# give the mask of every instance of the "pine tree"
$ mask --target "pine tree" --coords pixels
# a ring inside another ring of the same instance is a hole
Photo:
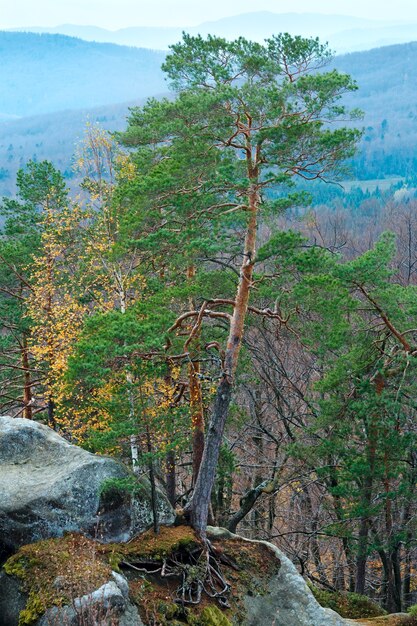
[[[350,77],[334,72],[318,72],[330,58],[326,48],[317,41],[282,35],[272,38],[262,45],[241,38],[233,42],[214,37],[203,38],[184,35],[184,41],[174,46],[163,67],[179,96],[173,101],[151,102],[131,116],[123,141],[128,145],[142,145],[139,155],[160,173],[159,181],[164,181],[165,163],[175,164],[179,171],[185,168],[188,179],[184,186],[184,175],[171,182],[171,192],[184,199],[203,198],[205,214],[227,219],[233,217],[241,226],[242,241],[240,274],[236,292],[223,299],[205,300],[198,311],[188,311],[175,328],[183,330],[182,320],[195,317],[194,333],[205,319],[227,319],[229,324],[228,338],[225,344],[222,371],[210,422],[201,466],[188,509],[193,526],[204,536],[211,493],[226,419],[228,414],[253,282],[259,220],[267,205],[267,190],[278,185],[290,186],[295,175],[308,180],[324,178],[327,172],[334,171],[342,159],[351,154],[358,135],[357,131],[329,125],[349,115],[336,100],[356,87]],[[159,211],[165,214],[164,195],[159,194]],[[223,307],[231,308],[231,313],[222,312]]]

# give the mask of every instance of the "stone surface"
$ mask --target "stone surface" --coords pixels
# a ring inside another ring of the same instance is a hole
[[[268,547],[281,563],[278,574],[274,575],[269,582],[269,593],[261,596],[246,596],[245,603],[247,614],[242,626],[346,626],[347,622],[332,610],[323,608],[318,604],[306,583],[293,564],[277,547],[270,543],[243,539],[252,543],[262,543]],[[208,527],[208,538],[224,539],[237,537],[225,529]]]
[[[144,626],[135,606],[129,602],[127,580],[120,574],[112,572],[113,579],[93,592],[74,599],[71,606],[50,609],[37,621],[36,626],[56,626],[60,625],[71,626],[78,626],[82,624],[91,624],[95,626],[130,626]]]
[[[127,580],[120,574],[113,572],[112,579],[95,591],[73,600],[71,606],[55,607],[47,610],[43,616],[37,620],[35,626],[80,626],[80,624],[99,626],[144,626],[141,620],[136,607],[129,601]],[[0,576],[0,626],[18,626],[20,611],[26,607],[27,595],[22,592],[20,583],[18,579],[3,572]]]
[[[126,478],[131,474],[126,467],[111,458],[94,455],[68,442],[48,427],[36,422],[20,418],[0,417],[0,561],[22,545],[46,538],[61,536],[64,531],[84,532],[105,541],[125,541],[133,535],[146,529],[152,524],[152,516],[149,487],[146,479],[141,479],[141,488],[134,500],[129,497],[115,507],[106,507],[106,502],[100,502],[101,485],[108,479]],[[163,494],[159,492],[160,523],[172,524],[175,517],[172,508]]]
[[[410,618],[410,613],[394,613],[396,614],[391,614],[372,618],[356,619],[355,620],[347,619],[346,622],[347,625],[358,626],[399,626],[402,620]]]
[[[114,494],[105,492],[100,499],[99,508],[100,512],[94,534],[99,540],[103,537],[108,541],[119,543],[126,542],[133,536],[151,527],[153,523],[153,516],[150,497],[151,489],[149,480],[143,476],[137,479],[136,491],[133,497],[127,492]],[[157,507],[160,524],[171,525],[175,522],[175,512],[162,491],[157,489]]]
[[[21,591],[19,580],[15,577],[9,576],[4,572],[0,572],[0,626],[12,626],[18,624],[19,614],[25,607],[27,602],[27,595]]]

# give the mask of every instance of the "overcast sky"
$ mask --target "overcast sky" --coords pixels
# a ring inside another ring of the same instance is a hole
[[[63,23],[88,24],[114,29],[130,26],[189,26],[231,15],[252,11],[267,10],[278,13],[289,12],[316,12],[351,15],[363,17],[396,21],[412,20],[417,21],[417,0],[339,0],[279,0],[194,0],[0,0],[0,28],[6,28],[22,26],[55,26]]]

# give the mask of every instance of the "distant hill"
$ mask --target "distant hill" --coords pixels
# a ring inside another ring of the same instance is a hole
[[[363,143],[362,155],[356,159],[356,172],[359,177],[378,178],[384,175],[401,175],[417,177],[417,84],[415,77],[417,62],[417,42],[383,47],[364,52],[358,52],[336,57],[334,64],[339,70],[351,74],[357,81],[359,90],[345,99],[349,105],[362,109],[365,114],[364,122],[365,132]]]
[[[25,165],[27,161],[31,159],[39,161],[47,159],[53,162],[64,174],[70,185],[75,175],[73,168],[73,155],[76,150],[78,143],[82,140],[87,122],[98,123],[104,128],[110,131],[121,130],[126,126],[126,119],[129,113],[129,107],[143,104],[144,100],[136,100],[125,103],[98,107],[90,109],[83,109],[64,111],[12,120],[0,123],[0,197],[13,195],[15,191],[15,182],[17,170]]]
[[[357,123],[366,129],[360,152],[353,162],[353,170],[355,177],[363,179],[376,179],[385,177],[402,176],[417,179],[417,83],[414,79],[417,62],[417,43],[409,43],[335,57],[333,64],[341,71],[351,74],[358,82],[359,90],[348,97],[347,101],[350,106],[361,108],[365,113],[364,121]],[[113,130],[124,128],[129,106],[140,103],[140,99],[132,98],[123,103],[79,110],[66,111],[16,120],[0,120],[0,195],[13,193],[15,173],[29,158],[50,159],[65,172],[68,178],[72,177],[71,160],[76,141],[80,139],[87,119],[98,121],[106,128]],[[82,91],[83,87],[77,74],[73,78],[73,88],[75,92]],[[118,97],[119,93],[108,78],[106,84],[113,97]],[[52,98],[58,95],[50,79],[48,91]],[[44,68],[43,85],[48,84],[48,75]],[[123,71],[128,77],[131,71],[128,65]],[[15,93],[19,94],[23,89],[23,85]],[[81,97],[75,104],[80,105]]]
[[[59,110],[92,107],[125,101],[162,92],[167,89],[160,67],[164,57],[164,52],[99,43],[93,43],[61,35],[38,34],[2,31],[0,35],[1,76],[0,81],[0,119],[9,116],[25,116],[53,112]]]
[[[369,28],[354,28],[339,32],[329,37],[329,40],[333,48],[339,52],[362,51],[395,44],[407,43],[411,41],[417,41],[417,22],[412,23],[384,26],[380,26]]]
[[[256,40],[261,41],[275,33],[284,32],[306,36],[318,36],[322,39],[329,41],[330,45],[338,52],[370,49],[375,46],[407,42],[417,38],[417,23],[401,22],[394,24],[377,19],[369,20],[350,16],[313,13],[286,13],[282,14],[264,11],[260,11],[232,16],[191,27],[186,25],[180,28],[132,27],[112,31],[92,26],[65,24],[54,27],[22,27],[14,30],[44,33],[58,33],[98,42],[111,42],[116,44],[149,48],[165,49],[180,39],[183,30],[189,33],[206,35],[210,33],[228,38],[235,38],[241,35]]]

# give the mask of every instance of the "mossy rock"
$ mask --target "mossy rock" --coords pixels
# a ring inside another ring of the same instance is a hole
[[[162,527],[158,535],[148,530],[127,543],[111,544],[99,544],[80,535],[67,535],[63,538],[44,541],[24,547],[6,562],[5,569],[8,580],[18,580],[28,599],[26,606],[21,612],[20,626],[31,626],[49,608],[65,606],[73,599],[93,592],[109,581],[116,566],[128,577],[130,599],[135,603],[143,623],[161,626],[229,626],[256,622],[248,621],[248,598],[259,605],[256,609],[261,616],[277,584],[281,586],[280,595],[270,601],[271,624],[279,609],[281,598],[287,594],[286,585],[297,584],[296,576],[301,582],[296,601],[302,607],[306,585],[293,566],[286,565],[286,575],[281,575],[284,556],[268,543],[246,541],[230,534],[225,537],[210,537],[217,564],[221,569],[224,578],[230,585],[230,592],[227,596],[228,608],[221,606],[216,598],[203,593],[199,605],[183,605],[178,599],[177,591],[183,580],[181,568],[163,577],[161,569],[182,563],[192,572],[199,569],[199,558],[204,563],[206,556],[202,542],[189,526]],[[291,622],[292,626],[307,623],[301,620]],[[319,613],[321,609],[309,594]],[[282,626],[284,622],[278,619],[277,624]]]
[[[320,589],[312,585],[309,585],[312,592],[317,601],[322,607],[329,608],[335,611],[344,618],[352,619],[371,618],[386,615],[387,613],[381,606],[367,597],[367,596],[355,593],[345,592],[334,592]]]
[[[106,554],[114,548],[125,557],[133,556],[137,557],[148,558],[155,560],[160,561],[180,550],[191,550],[196,547],[201,546],[201,542],[193,529],[187,526],[168,527],[162,526],[156,536],[152,529],[139,535],[133,540],[125,544],[115,544],[103,547]]]
[[[62,538],[46,540],[24,546],[13,556],[8,559],[4,566],[5,573],[19,579],[23,593],[27,594],[28,598],[26,606],[20,613],[19,626],[31,626],[49,608],[60,606],[70,603],[72,599],[78,596],[90,593],[105,584],[111,577],[111,566],[103,559],[97,557],[97,543],[81,535],[69,534]]]
[[[148,580],[138,579],[130,581],[131,596],[137,604],[142,620],[147,624],[150,616],[161,626],[230,626],[243,622],[245,614],[245,598],[247,594],[262,595],[267,593],[269,580],[279,569],[279,561],[266,545],[242,541],[238,537],[218,540],[214,539],[212,543],[217,552],[217,559],[221,566],[224,576],[232,587],[228,598],[230,609],[221,608],[216,599],[203,594],[201,604],[184,607],[175,603],[177,588],[181,582],[180,578],[163,578],[158,575],[147,576]],[[137,564],[137,558],[161,563],[173,556],[178,561],[190,556],[189,575],[198,570],[197,564],[192,565],[196,553],[204,547],[191,527],[183,526],[176,527],[162,527],[158,536],[151,531],[146,532],[124,546],[118,544],[105,548],[113,551],[113,562],[119,558],[119,566],[123,569],[123,562],[130,561]],[[133,579],[135,574],[131,572]]]

